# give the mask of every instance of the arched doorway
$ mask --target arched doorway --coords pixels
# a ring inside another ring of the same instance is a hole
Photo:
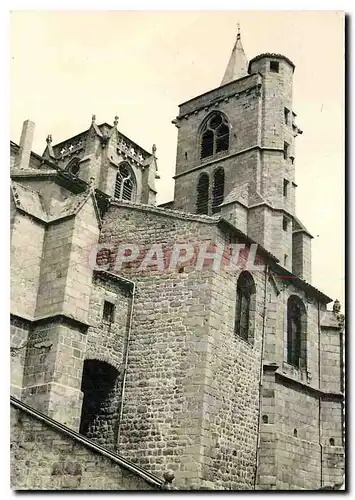
[[[120,391],[118,382],[119,374],[118,370],[107,362],[101,361],[94,359],[89,359],[84,361],[81,389],[84,395],[83,400],[80,427],[80,433],[96,441],[103,446],[110,448],[115,447],[115,439],[118,421],[118,410],[120,395]]]

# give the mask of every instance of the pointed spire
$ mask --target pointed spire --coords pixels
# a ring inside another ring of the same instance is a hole
[[[95,133],[100,137],[102,138],[103,136],[99,128],[96,123],[96,115],[94,114],[93,113],[92,117],[90,130],[94,129]]]
[[[224,76],[220,85],[224,85],[247,75],[248,61],[244,52],[241,40],[240,27],[238,22],[237,28],[237,32],[236,41],[233,48]]]
[[[116,113],[114,118],[113,125],[113,126],[110,132],[109,133],[109,138],[116,137],[117,137],[117,126],[119,122],[119,118]]]

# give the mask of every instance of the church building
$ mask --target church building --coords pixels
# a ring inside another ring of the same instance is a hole
[[[25,120],[19,144],[11,142],[11,487],[20,490],[315,490],[344,482],[344,319],[338,303],[311,284],[311,235],[295,212],[296,137],[302,134],[292,102],[294,63],[284,55],[266,52],[247,61],[239,32],[224,75],[218,87],[181,104],[173,123],[177,129],[177,143],[174,200],[156,205],[157,146],[148,151],[120,132],[118,121],[98,124],[94,115],[87,129],[56,145],[49,134],[42,157],[32,151],[34,123]]]

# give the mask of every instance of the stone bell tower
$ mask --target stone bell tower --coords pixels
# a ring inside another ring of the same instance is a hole
[[[259,55],[247,62],[239,31],[220,87],[180,104],[180,112],[174,122],[178,129],[174,208],[193,213],[220,214],[274,254],[285,268],[296,273],[301,277],[310,280],[310,244],[311,236],[295,215],[295,137],[302,132],[296,124],[292,101],[293,74],[295,67],[292,61],[280,54],[268,53]]]

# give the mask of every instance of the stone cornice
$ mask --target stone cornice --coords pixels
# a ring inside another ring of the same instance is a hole
[[[77,319],[64,313],[58,313],[50,315],[47,315],[39,317],[29,317],[29,316],[10,313],[10,318],[12,318],[26,322],[32,326],[36,326],[40,324],[43,324],[51,322],[64,323],[68,323],[73,326],[77,327],[85,333],[90,326],[92,326],[88,323]]]
[[[136,210],[140,211],[153,213],[178,219],[196,221],[213,225],[217,223],[220,217],[215,216],[211,216],[199,214],[193,214],[186,212],[164,208],[152,205],[144,204],[140,204],[124,200],[110,199],[110,206],[114,206]]]
[[[276,372],[276,378],[286,385],[290,385],[299,390],[299,391],[303,391],[307,392],[315,397],[320,398],[324,400],[336,400],[343,401],[344,397],[343,393],[328,392],[312,386],[308,385],[289,376],[283,373]]]
[[[284,214],[291,218],[292,220],[294,217],[294,215],[290,212],[283,208],[280,208],[274,207],[269,203],[265,202],[261,202],[254,205],[248,206],[248,210],[253,210],[251,209],[259,208],[264,206],[275,212],[279,212]]]
[[[81,193],[86,190],[88,186],[87,182],[74,176],[68,172],[58,168],[56,171],[44,171],[32,169],[33,170],[28,169],[23,171],[19,170],[10,171],[10,177],[14,180],[19,179],[39,179],[44,181],[51,180],[55,182],[59,185],[66,188],[69,191],[75,194]]]
[[[332,392],[324,391],[319,388],[306,384],[287,375],[283,373],[276,371],[281,367],[276,363],[263,363],[263,372],[274,372],[277,380],[285,385],[290,385],[297,390],[301,391],[305,391],[314,396],[323,400],[334,400],[343,401],[345,395],[340,392]]]
[[[307,234],[310,238],[311,239],[315,238],[305,229],[296,229],[298,230],[294,230],[293,229],[292,234],[302,233]]]
[[[207,112],[218,107],[220,103],[224,102],[228,102],[229,100],[234,98],[239,99],[244,94],[249,95],[252,91],[256,91],[256,96],[261,96],[260,89],[262,85],[260,82],[256,84],[246,88],[239,91],[234,90],[227,94],[213,99],[207,104],[202,105],[193,109],[184,114],[178,115],[172,123],[177,125],[177,122],[183,119],[188,119],[189,116],[195,114],[203,110]],[[214,89],[204,94],[203,94],[183,103],[178,107],[180,107],[200,97],[213,93],[216,89]],[[234,82],[230,82],[223,87],[226,87]],[[252,75],[248,75],[242,79],[249,77]],[[239,78],[238,82],[243,80]]]
[[[255,62],[261,59],[268,58],[285,60],[293,69],[294,70],[295,69],[295,65],[294,64],[290,59],[283,55],[278,53],[263,53],[256,56],[249,61],[248,70],[249,75],[251,75],[254,73],[250,73],[251,65]]]
[[[225,218],[221,217],[218,222],[218,226],[225,230],[226,229],[231,232],[232,232],[245,242],[247,245],[256,244],[257,246],[257,251],[267,259],[272,261],[277,264],[279,261],[276,256],[267,251],[264,247],[248,236],[231,223]]]
[[[237,152],[213,158],[212,160],[206,161],[185,171],[180,173],[173,176],[173,180],[183,176],[195,171],[205,168],[205,167],[219,162],[223,160],[224,161],[229,159],[249,152],[254,150],[265,151],[274,151],[279,152],[283,154],[284,150],[281,148],[276,148],[266,147],[258,145],[253,145],[253,146]]]
[[[232,81],[234,82],[228,82],[228,83],[224,85],[210,90],[204,93],[194,97],[180,104],[179,107],[180,107],[191,102],[200,98],[216,91],[216,90],[227,86],[230,85],[236,81]],[[255,74],[251,75],[249,74],[237,80],[240,82],[249,78]]]
[[[20,207],[16,205],[16,210],[22,214],[24,214],[29,217],[37,223],[39,223],[43,225],[47,225],[48,223],[48,221],[37,216],[32,214],[23,208]]]
[[[133,287],[134,283],[133,281],[127,279],[108,271],[99,269],[93,271],[94,277],[100,279],[104,281],[110,281],[115,283],[119,283],[119,284],[131,289]]]
[[[274,272],[277,276],[281,276],[286,279],[294,283],[295,286],[300,288],[310,295],[314,297],[320,301],[324,304],[334,301],[315,287],[309,283],[294,274],[282,266],[278,262],[272,270],[273,274]]]

